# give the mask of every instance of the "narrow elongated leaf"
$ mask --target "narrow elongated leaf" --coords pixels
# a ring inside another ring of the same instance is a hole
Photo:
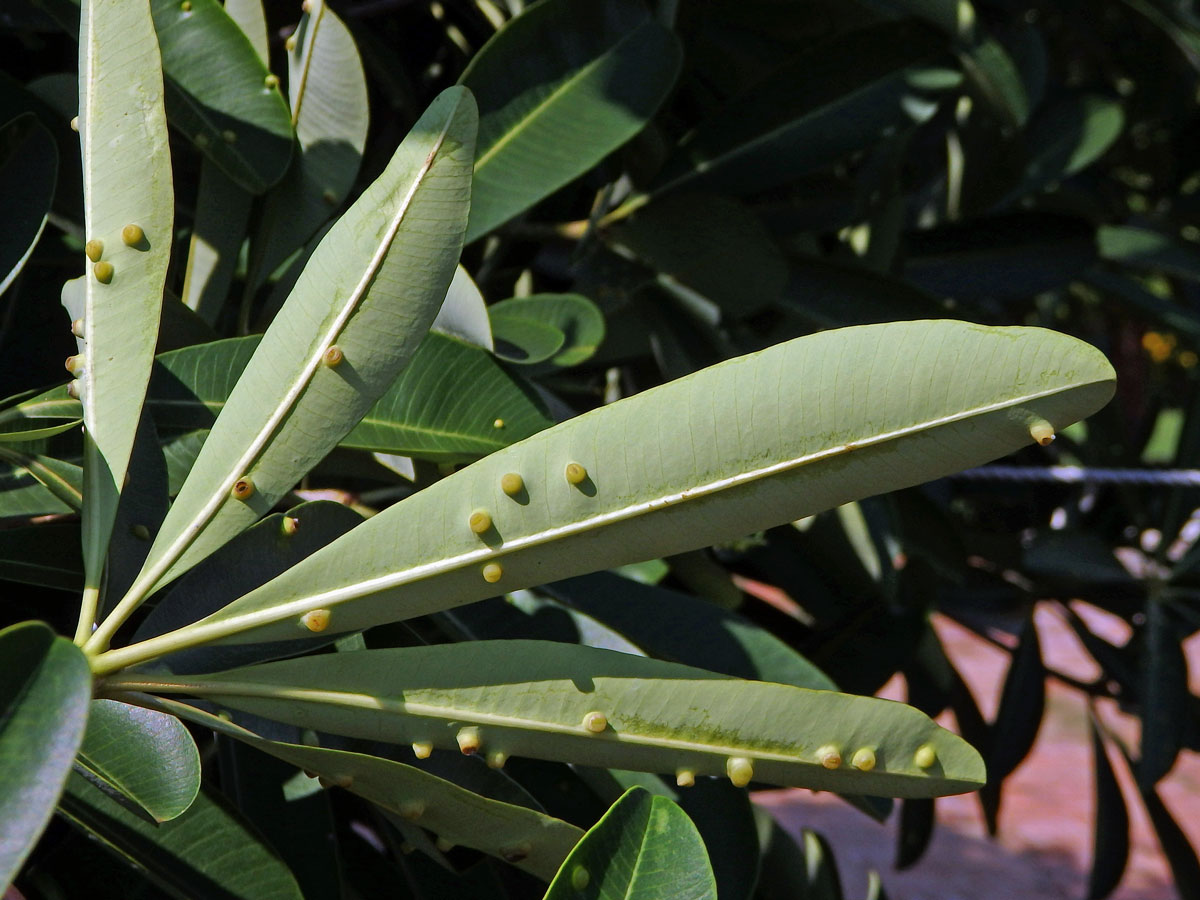
[[[272,662],[209,675],[144,678],[136,674],[113,676],[107,683],[111,689],[193,694],[226,706],[303,727],[403,744],[428,742],[434,747],[569,761],[578,764],[656,772],[728,776],[743,784],[749,780],[879,796],[934,796],[976,789],[984,780],[982,762],[974,749],[915,709],[891,701],[731,678],[668,662],[584,646],[534,641],[478,641],[467,644],[359,651]],[[933,765],[920,769],[913,754],[927,744],[934,753]],[[837,769],[828,767],[830,746],[845,760]]]
[[[233,180],[210,159],[202,161],[192,233],[189,242],[184,282],[181,297],[184,304],[210,325],[216,321],[227,299],[246,232],[254,196]]]
[[[460,80],[478,96],[481,114],[474,194],[467,243],[485,234],[588,170],[640,131],[673,87],[682,60],[678,40],[636,0],[613,0],[600,4],[585,0],[541,0],[506,24],[474,57]]]
[[[39,427],[33,427],[23,430],[7,431],[0,434],[0,443],[17,443],[31,441],[58,435],[74,428],[82,423],[82,419],[74,419],[61,424]]]
[[[63,301],[74,319],[83,319],[79,353],[84,372],[78,381],[85,424],[83,538],[87,588],[97,589],[153,361],[172,235],[173,195],[159,47],[148,5],[109,0],[84,3],[80,29],[79,128],[83,154],[85,235],[100,245],[99,260],[86,260],[87,274],[65,287]]]
[[[9,885],[45,826],[71,769],[71,763],[84,735],[92,683],[87,662],[78,648],[40,623],[24,623],[0,631],[0,885]]]
[[[288,56],[291,115],[299,147],[287,175],[268,196],[257,240],[253,244],[248,288],[255,289],[289,256],[308,241],[346,197],[358,174],[369,123],[367,88],[361,61],[349,30],[323,0],[311,0],[291,40],[296,41]]]
[[[61,499],[48,489],[23,466],[0,457],[0,518],[28,518],[34,516],[75,512],[78,508]]]
[[[77,523],[49,523],[36,526],[0,529],[0,577],[12,581],[58,588],[76,593],[82,589],[83,579],[82,559],[79,549],[79,528]],[[5,515],[4,508],[0,505],[0,515]],[[6,496],[0,493],[0,504]]]
[[[91,701],[87,731],[76,761],[76,771],[114,799],[153,822],[162,822],[176,818],[190,806],[200,788],[200,756],[194,740],[179,719],[167,714],[105,699]]]
[[[42,485],[56,500],[66,505],[69,510],[78,511],[83,507],[84,474],[79,465],[32,453],[28,453],[0,443],[0,459],[21,469]]]
[[[0,237],[0,295],[4,292],[20,272],[33,250],[40,236],[53,200],[57,178],[58,155],[53,136],[30,112],[0,126],[0,196],[4,196],[8,217]]]
[[[150,590],[174,578],[263,515],[350,430],[406,364],[425,335],[450,282],[460,249],[470,195],[470,171],[476,124],[474,102],[466,90],[454,87],[438,97],[398,149],[387,169],[321,242],[233,391],[157,536],[146,564],[125,605],[126,611]],[[92,636],[95,643],[106,643],[114,627],[106,623]]]
[[[564,863],[546,894],[546,900],[574,900],[581,895],[600,900],[665,900],[684,897],[694,900],[717,900],[717,887],[703,842],[688,816],[670,799],[652,794],[639,786],[629,790],[583,838]]]
[[[987,328],[949,320],[865,326],[820,333],[714,366],[678,381],[587,413],[492,455],[389,508],[288,572],[190,629],[193,640],[274,640],[304,636],[299,617],[313,608],[331,609],[330,629],[348,631],[451,607],[496,594],[734,538],[875,493],[905,487],[987,461],[1031,442],[1031,429],[1059,428],[1101,407],[1113,393],[1113,371],[1101,353],[1073,338],[1034,328]],[[468,524],[475,510],[487,510],[492,527],[478,535]],[[521,476],[520,490],[506,494],[501,480],[509,473]],[[154,652],[150,644],[110,659]]]
[[[1184,743],[1191,697],[1188,688],[1188,670],[1181,637],[1167,605],[1161,598],[1153,597],[1146,604],[1146,616],[1144,666],[1141,671],[1140,704],[1142,721],[1141,740],[1141,757],[1136,772],[1142,791],[1148,791],[1171,770]]]
[[[77,774],[72,775],[59,807],[69,820],[99,838],[105,845],[143,870],[149,880],[172,897],[182,900],[303,900],[291,871],[235,811],[216,795],[203,790],[183,815],[157,826],[132,813]]]
[[[1095,799],[1093,853],[1087,894],[1088,900],[1102,900],[1115,890],[1123,875],[1128,861],[1130,846],[1129,821],[1127,808],[1106,750],[1100,728],[1093,722],[1091,730],[1094,766]]]
[[[163,706],[308,771],[318,773],[331,783],[349,790],[457,845],[470,847],[495,856],[548,881],[584,832],[574,826],[532,809],[484,797],[415,767],[370,755],[266,740],[252,732],[184,704],[165,700]]]
[[[224,10],[239,27],[246,36],[256,53],[265,65],[269,64],[269,49],[268,30],[262,0],[224,0]]]

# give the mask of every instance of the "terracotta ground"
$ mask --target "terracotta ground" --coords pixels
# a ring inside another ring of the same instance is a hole
[[[764,793],[756,796],[794,833],[807,826],[823,833],[834,847],[847,898],[865,897],[868,869],[879,870],[891,900],[987,900],[1007,898],[1085,898],[1092,851],[1093,780],[1086,706],[1078,693],[1051,682],[1047,711],[1033,752],[1006,784],[997,840],[986,839],[978,804],[971,795],[937,800],[938,824],[930,849],[917,865],[903,873],[893,869],[896,824],[879,825],[834,798],[798,790]],[[1134,834],[1129,865],[1113,900],[1162,900],[1174,896],[1167,866],[1131,783],[1122,780]],[[988,718],[994,715],[1008,656],[943,617],[934,623]],[[1186,751],[1160,787],[1160,794],[1196,847],[1200,845],[1200,756]],[[1048,607],[1038,611],[1037,622],[1046,663],[1079,678],[1093,678],[1098,674],[1072,633]],[[1108,706],[1099,712],[1125,738],[1136,739],[1137,724]],[[1111,639],[1124,640],[1122,623],[1095,610],[1088,618]],[[1187,648],[1194,691],[1200,686],[1200,641],[1193,640]],[[887,685],[881,695],[903,699],[901,684]]]

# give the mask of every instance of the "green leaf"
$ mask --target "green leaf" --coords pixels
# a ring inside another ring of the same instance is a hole
[[[7,431],[0,434],[0,443],[15,443],[31,441],[49,437],[63,433],[74,428],[82,423],[82,419],[74,419],[61,424],[41,427],[33,427],[21,430]]]
[[[11,464],[25,471],[43,487],[53,498],[67,507],[67,511],[79,511],[83,504],[84,474],[78,465],[37,454],[23,452],[0,443],[0,460]]]
[[[111,700],[98,699],[91,702],[86,735],[76,761],[76,771],[115,800],[152,822],[163,822],[176,818],[188,809],[200,789],[200,757],[195,742],[184,725],[173,716]]]
[[[478,641],[461,644],[367,650],[284,660],[200,676],[114,675],[105,682],[111,690],[186,693],[229,707],[302,727],[400,744],[423,743],[458,751],[473,733],[477,751],[643,771],[725,776],[744,784],[741,773],[767,783],[882,796],[934,796],[976,789],[984,780],[983,764],[974,749],[915,709],[891,701],[731,678],[672,663],[590,647],[538,641]],[[927,770],[917,767],[913,754],[927,743],[937,758]],[[833,746],[845,760],[837,769],[822,762]],[[870,753],[870,762],[852,765],[855,754]]]
[[[1126,870],[1130,848],[1129,818],[1127,808],[1106,750],[1100,728],[1093,721],[1091,730],[1095,779],[1094,834],[1092,860],[1087,896],[1088,900],[1103,900],[1115,890]]]
[[[9,885],[47,823],[72,767],[72,761],[84,735],[91,689],[91,677],[85,656],[69,641],[56,635],[43,623],[28,622],[0,630],[0,884]]]
[[[1153,596],[1147,599],[1143,658],[1139,695],[1142,725],[1141,738],[1141,758],[1135,772],[1143,791],[1148,791],[1171,770],[1183,745],[1188,724],[1191,699],[1188,687],[1188,668],[1182,644],[1183,638],[1173,619],[1169,606],[1161,597]]]
[[[728,540],[872,494],[906,487],[990,460],[1031,443],[1030,427],[1043,420],[1058,429],[1102,406],[1113,393],[1113,369],[1099,351],[1068,336],[1031,328],[988,328],[949,320],[856,327],[812,335],[730,361],[580,416],[491,455],[395,505],[278,578],[189,629],[189,642],[278,640],[304,636],[298,617],[315,608],[332,609],[331,629],[349,631],[464,604],[504,592]],[[473,510],[488,510],[493,528],[477,536],[467,525]],[[502,476],[519,473],[524,486],[511,497],[502,490]],[[564,473],[571,462],[585,469],[583,481],[572,485]],[[111,658],[154,652],[150,645]]]
[[[479,99],[480,125],[473,205],[466,239],[468,243],[489,232],[585,172],[640,131],[672,89],[681,64],[681,49],[676,38],[635,0],[615,0],[601,4],[583,0],[541,0],[505,25],[473,58],[460,79]]]
[[[216,794],[201,790],[188,810],[173,820],[155,826],[121,806],[79,775],[73,773],[59,807],[70,821],[99,838],[106,846],[143,870],[147,878],[170,896],[184,900],[303,900],[292,874],[273,851],[266,846],[246,822]]]
[[[605,335],[605,320],[602,312],[590,299],[578,294],[538,294],[506,300],[490,306],[491,315],[516,316],[540,321],[553,327],[564,335],[564,343],[544,365],[536,367],[533,372],[553,371],[559,368],[577,365],[589,359],[597,350]]]
[[[688,816],[668,798],[651,794],[643,788],[635,787],[628,790],[584,837],[563,864],[546,894],[546,900],[574,900],[580,895],[601,900],[664,900],[683,897],[698,900],[717,900],[717,888],[703,842]]]
[[[83,588],[82,558],[79,549],[79,528],[77,523],[47,523],[30,527],[0,529],[0,578],[21,583],[53,587],[77,593]],[[7,496],[0,493],[0,502],[6,502]]]
[[[247,37],[255,51],[264,64],[269,64],[269,49],[268,32],[264,9],[261,0],[224,0],[224,10],[239,27]]]
[[[191,0],[186,6],[177,0],[150,0],[167,80],[169,113],[173,124],[189,137],[193,144],[241,187],[254,194],[260,194],[283,177],[292,155],[292,126],[287,107],[277,86],[268,83],[268,68],[245,33],[216,0]]]
[[[469,201],[475,127],[475,103],[463,88],[452,88],[438,97],[398,149],[387,169],[322,240],[234,389],[159,532],[141,575],[122,604],[92,636],[92,646],[106,644],[119,622],[150,591],[173,579],[262,516],[350,430],[408,362],[433,320],[457,264]]]
[[[1030,96],[1013,59],[1003,44],[993,38],[987,37],[960,57],[964,70],[977,86],[984,97],[997,112],[1004,125],[1009,128],[1022,128],[1030,115]]]
[[[323,0],[311,0],[290,40],[296,41],[288,57],[290,105],[299,149],[285,178],[269,193],[251,256],[248,290],[256,289],[298,248],[304,245],[345,199],[356,179],[365,144],[369,120],[367,87],[362,65],[350,31]]]
[[[77,506],[73,506],[58,497],[31,474],[27,467],[11,462],[0,453],[0,518],[29,518],[34,516],[69,513],[77,510]],[[79,472],[79,484],[83,480]]]
[[[1080,94],[1066,96],[1039,113],[1026,133],[1026,142],[1030,159],[1023,184],[1013,195],[1013,200],[1044,187],[1050,182],[1070,176],[1084,169],[1102,155],[1122,133],[1126,121],[1121,103],[1098,95]]]
[[[480,290],[465,268],[458,265],[445,299],[432,326],[432,330],[445,334],[490,351],[494,349],[493,339],[487,306]]]
[[[1122,263],[1138,269],[1155,269],[1194,281],[1200,280],[1200,253],[1193,247],[1165,234],[1151,229],[1131,226],[1106,225],[1099,228],[1096,236],[1100,257],[1106,260]]]
[[[903,127],[926,118],[935,110],[912,67],[945,51],[946,39],[930,27],[912,22],[889,23],[844,34],[814,46],[729,101],[707,118],[679,145],[650,189],[653,195],[684,188],[744,193],[774,187],[879,141],[887,129]],[[936,95],[945,85],[937,83],[929,93]]]
[[[83,536],[86,580],[89,592],[98,588],[119,497],[123,486],[153,359],[172,238],[173,194],[166,117],[162,106],[163,78],[155,26],[146,5],[96,0],[83,4],[79,48],[79,125],[84,171],[85,237],[101,244],[100,261],[86,260],[86,274],[64,286],[63,301],[73,319],[83,320],[78,347],[83,373],[78,380],[85,426]],[[90,630],[91,615],[86,598],[80,625],[81,637]],[[98,275],[105,266],[112,280],[105,284]],[[127,225],[139,230],[123,239]]]
[[[245,237],[254,197],[230,178],[212,160],[205,158],[201,164],[192,232],[189,241],[181,300],[209,325],[215,323],[228,297]]]
[[[0,235],[0,294],[4,293],[23,268],[41,235],[54,196],[57,179],[58,154],[53,136],[32,113],[26,113],[0,126],[0,196],[4,197],[7,213],[4,228]]]
[[[364,754],[266,740],[249,731],[182,704],[166,701],[166,706],[307,771],[318,773],[332,784],[338,785],[457,845],[470,847],[502,859],[547,881],[583,834],[577,827],[529,808],[482,797],[453,783],[403,763]]]
[[[786,262],[765,226],[741,203],[725,196],[698,194],[675,194],[653,202],[610,232],[610,241],[657,272],[660,285],[673,292],[694,293],[717,307],[717,316],[732,319],[745,318],[773,304],[781,294],[788,278]]]
[[[506,361],[524,364],[534,364],[546,361],[560,351],[566,339],[565,334],[555,326],[536,317],[521,315],[520,311],[509,309],[496,311],[497,304],[489,309],[489,317],[495,344],[495,354]]]

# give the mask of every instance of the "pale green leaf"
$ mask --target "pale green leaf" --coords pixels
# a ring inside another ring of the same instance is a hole
[[[98,699],[91,702],[87,730],[76,761],[76,770],[105,793],[155,823],[175,819],[190,806],[200,789],[200,757],[195,742],[184,725],[173,716],[111,700]]]
[[[489,308],[493,317],[500,316],[510,320],[517,318],[536,321],[552,327],[564,337],[561,344],[544,366],[535,367],[534,372],[547,371],[579,364],[592,356],[604,338],[605,326],[603,313],[592,301],[579,294],[536,294],[527,297],[513,298],[494,304]]]
[[[728,777],[743,785],[752,780],[774,784],[879,796],[937,796],[977,789],[985,779],[982,760],[972,747],[913,708],[887,700],[733,678],[660,660],[573,644],[519,641],[489,641],[340,653],[277,661],[199,676],[113,675],[106,683],[111,690],[190,694],[225,706],[305,728],[401,744],[426,743],[458,753],[472,735],[471,752],[549,759],[609,768]],[[927,744],[937,757],[929,768],[918,768],[913,755]],[[827,756],[831,746],[841,757],[839,767],[830,768]],[[863,751],[871,754],[871,764],[853,764]]]
[[[228,297],[237,267],[239,255],[244,242],[254,197],[230,178],[211,159],[205,158],[201,163],[195,214],[188,249],[181,300],[208,324],[215,323]]]
[[[56,635],[43,623],[29,622],[0,630],[0,885],[9,885],[45,826],[71,769],[72,761],[84,735],[91,689],[91,677],[85,656],[69,641]]]
[[[467,243],[487,233],[590,169],[640,131],[673,87],[682,59],[678,40],[635,0],[611,0],[602,4],[586,0],[541,0],[510,21],[474,56],[460,81],[478,95],[481,116],[473,201]]]
[[[269,53],[268,30],[262,0],[225,0],[224,5],[225,11],[244,33],[260,59],[265,65],[269,64]]]
[[[85,258],[86,274],[65,286],[63,300],[73,318],[82,319],[78,349],[83,372],[78,381],[85,425],[83,534],[85,569],[89,591],[97,588],[152,366],[172,237],[173,195],[159,47],[148,5],[110,0],[84,3],[80,28],[79,129],[83,156],[85,237],[102,245],[99,263]],[[140,230],[133,240],[122,239],[126,225]],[[110,271],[108,284],[98,276],[104,266]]]
[[[717,886],[703,840],[688,815],[669,798],[652,794],[640,787],[634,787],[625,793],[586,834],[564,863],[545,896],[545,900],[575,900],[582,896],[599,900],[717,900]]]
[[[74,419],[63,423],[55,425],[8,431],[0,433],[0,443],[18,443],[36,440],[61,434],[76,427],[82,423],[82,419]]]
[[[22,469],[35,479],[57,500],[67,505],[70,510],[78,511],[83,507],[85,479],[85,473],[78,465],[38,454],[26,452],[0,443],[0,460]]]
[[[457,263],[469,202],[475,127],[475,104],[466,90],[454,87],[438,97],[398,149],[387,169],[323,239],[234,389],[158,534],[142,573],[114,615],[92,636],[96,644],[106,643],[116,625],[149,591],[182,573],[263,515],[351,429],[409,360],[432,322]],[[240,500],[232,491],[242,484]],[[337,354],[331,366],[327,354]]]
[[[462,340],[490,351],[494,349],[493,339],[487,306],[480,290],[466,270],[460,265],[456,270],[445,299],[432,326],[433,330]]]
[[[1057,430],[1101,407],[1114,393],[1114,372],[1101,352],[1071,337],[1036,328],[991,328],[954,321],[916,321],[821,332],[720,364],[669,384],[600,408],[506,448],[392,506],[291,570],[188,630],[194,642],[277,640],[304,636],[299,616],[316,607],[332,610],[331,628],[340,632],[424,614],[549,581],[733,539],[862,497],[906,487],[977,465],[1032,443],[1030,428],[1044,421]],[[474,510],[488,510],[493,527],[478,536],[467,524]],[[520,474],[524,485],[511,497],[501,489],[506,473]],[[565,474],[571,462],[583,468],[584,480],[572,485]],[[148,646],[126,650],[137,659],[153,650]]]

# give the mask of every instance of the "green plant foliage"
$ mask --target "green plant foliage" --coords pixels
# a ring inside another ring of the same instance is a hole
[[[39,123],[35,115],[27,113],[5,123],[0,129],[0,189],[13,211],[14,220],[7,224],[0,239],[0,295],[4,292],[21,271],[41,234],[53,199],[57,176],[57,150],[51,133]]]

